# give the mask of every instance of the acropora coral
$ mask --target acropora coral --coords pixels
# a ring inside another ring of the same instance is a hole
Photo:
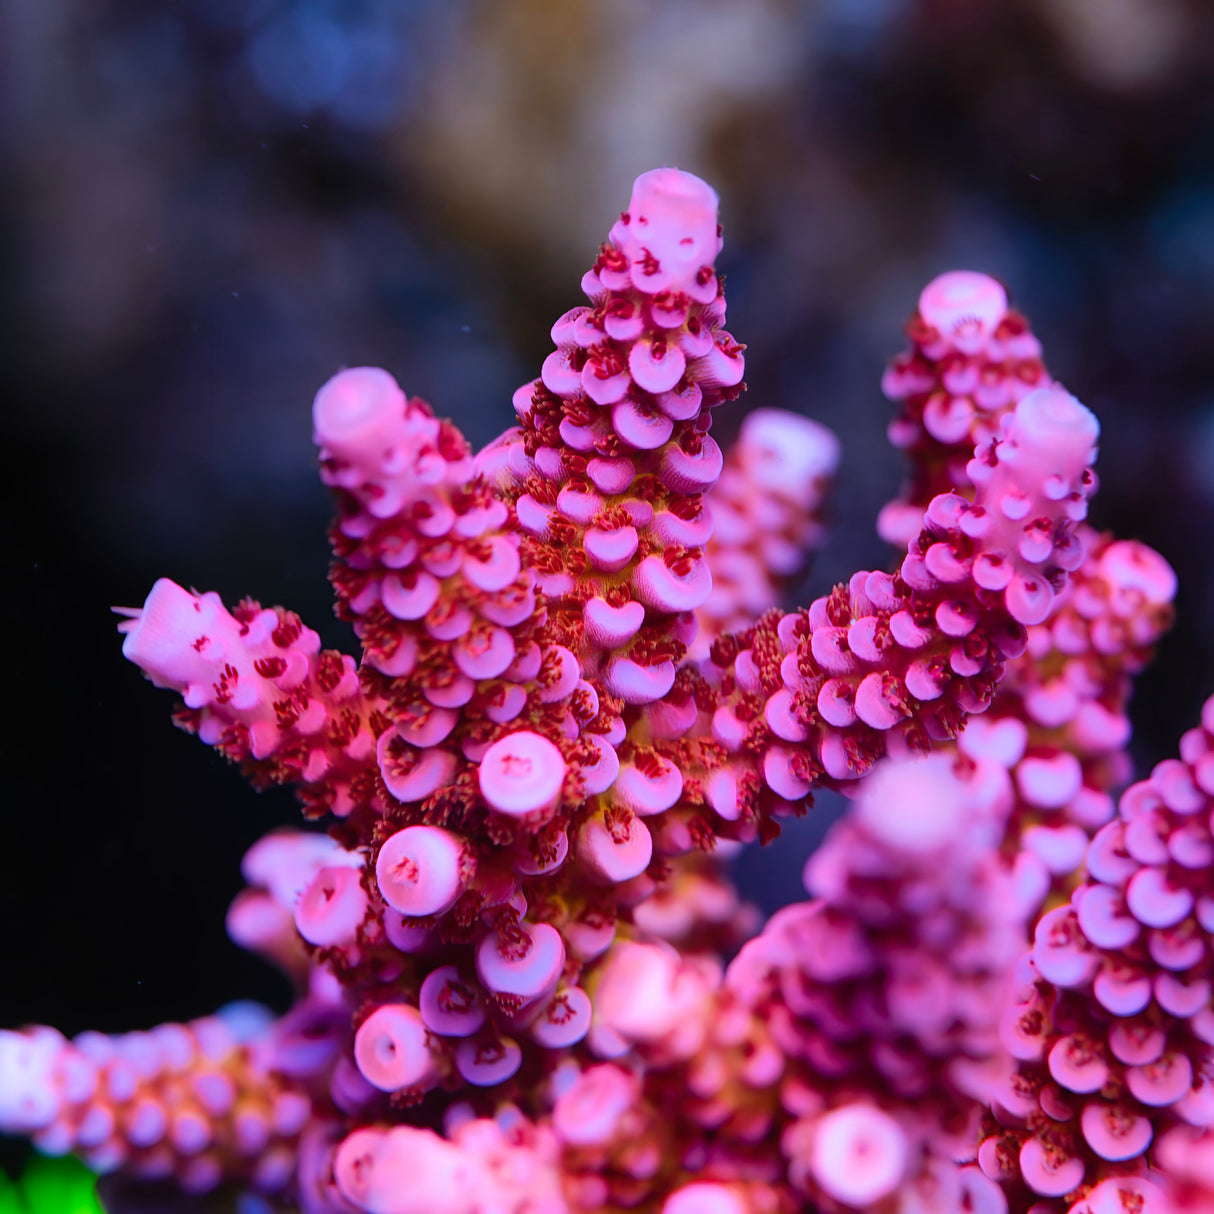
[[[946,273],[925,288],[883,387],[898,408],[889,437],[911,460],[906,484],[880,515],[879,534],[897,549],[889,570],[860,571],[803,610],[780,605],[817,546],[838,443],[817,423],[772,409],[750,413],[728,457],[711,436],[713,413],[743,393],[744,348],[726,331],[716,194],[700,178],[666,167],[642,175],[581,285],[589,301],[558,318],[540,375],[513,394],[518,424],[480,453],[382,369],[343,369],[319,390],[312,413],[322,478],[336,496],[331,583],[363,649],[358,659],[332,650],[293,612],[159,582],[122,623],[124,655],[182,701],[174,718],[260,786],[288,783],[327,833],[275,830],[248,851],[228,934],[287,973],[299,996],[283,1017],[250,1005],[116,1037],[35,1027],[0,1033],[0,1129],[104,1172],[171,1181],[190,1193],[241,1187],[314,1214],[546,1214],[624,1210],[687,1214],[1213,1211],[1214,1091],[1214,698],[1173,758],[1128,788],[1131,684],[1170,622],[1176,577],[1158,552],[1088,526],[1098,421],[1046,371],[1040,343],[992,277]],[[806,865],[808,901],[779,910],[761,931],[724,864],[742,844],[773,841],[820,787],[844,791],[851,807]]]

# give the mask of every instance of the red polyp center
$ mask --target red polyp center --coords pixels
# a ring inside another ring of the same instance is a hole
[[[526,780],[532,775],[533,767],[532,761],[529,757],[509,754],[502,757],[501,762],[502,775],[509,780]]]
[[[473,992],[464,984],[456,981],[448,981],[444,986],[438,1000],[440,1008],[446,1012],[459,1015],[467,1013],[473,1006],[475,999]]]
[[[416,862],[412,857],[404,856],[393,868],[392,872],[394,877],[403,883],[416,884],[420,876],[420,871]]]

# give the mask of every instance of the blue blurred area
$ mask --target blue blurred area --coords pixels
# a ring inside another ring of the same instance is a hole
[[[857,567],[884,563],[871,523],[902,471],[883,434],[890,412],[876,385],[923,283],[947,267],[985,268],[1003,278],[1045,342],[1049,367],[1101,415],[1105,431],[1097,521],[1156,545],[1181,573],[1180,623],[1143,683],[1135,714],[1143,763],[1168,753],[1214,683],[1214,564],[1207,555],[1214,514],[1214,11],[1204,0],[821,0],[517,0],[10,0],[0,8],[0,346],[7,375],[7,688],[19,720],[2,735],[8,811],[0,851],[0,913],[8,925],[3,1019],[113,1030],[194,1015],[241,996],[281,1004],[286,990],[221,934],[243,847],[274,823],[296,820],[289,794],[254,795],[219,759],[168,725],[169,702],[120,661],[108,606],[139,602],[156,576],[296,607],[330,644],[349,644],[325,584],[328,499],[315,478],[308,406],[315,391],[340,365],[383,364],[481,445],[511,422],[510,393],[540,367],[553,319],[578,301],[578,281],[639,171],[665,161],[704,174],[722,192],[731,331],[748,345],[748,404],[808,411],[840,431],[845,451],[832,538],[803,594],[816,595]],[[777,901],[793,896],[822,817],[739,867],[746,888]]]

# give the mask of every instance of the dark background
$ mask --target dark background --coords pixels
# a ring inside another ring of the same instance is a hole
[[[326,585],[328,500],[314,473],[309,408],[315,389],[341,365],[377,363],[453,417],[478,447],[511,422],[510,393],[539,370],[552,320],[579,300],[578,282],[640,170],[671,162],[707,177],[722,194],[731,331],[747,345],[749,395],[717,431],[727,438],[748,406],[775,405],[816,415],[844,438],[834,532],[804,595],[886,560],[871,523],[902,471],[885,442],[879,375],[924,282],[947,267],[983,268],[1003,278],[1045,342],[1048,367],[1101,416],[1105,434],[1096,522],[1154,544],[1180,572],[1179,621],[1134,702],[1140,765],[1168,755],[1214,685],[1214,564],[1207,559],[1214,505],[1214,9],[1204,0],[820,0],[480,0],[5,0],[0,6],[0,337],[5,383],[3,665],[0,1023],[118,1030],[201,1014],[234,997],[286,1000],[280,980],[226,941],[222,925],[244,848],[271,825],[297,820],[289,793],[255,794],[209,750],[169,725],[170,700],[121,660],[110,604],[139,604],[156,577],[297,608],[330,644],[348,645]],[[744,883],[772,905],[795,897],[815,823],[740,865]]]

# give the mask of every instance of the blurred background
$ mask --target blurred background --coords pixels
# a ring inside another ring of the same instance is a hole
[[[3,669],[9,707],[0,740],[5,785],[0,836],[0,1023],[119,1030],[200,1014],[241,995],[284,1004],[286,987],[226,941],[222,926],[244,848],[271,825],[298,820],[289,793],[254,794],[218,757],[168,724],[171,702],[122,661],[109,605],[140,603],[156,576],[297,608],[330,644],[349,645],[326,587],[328,498],[315,476],[308,409],[316,388],[342,365],[382,364],[482,445],[512,421],[511,391],[539,370],[553,319],[579,301],[578,283],[640,170],[672,163],[708,178],[722,194],[731,331],[747,345],[748,396],[716,429],[726,440],[746,408],[767,404],[809,413],[837,429],[845,444],[831,541],[803,590],[803,602],[854,570],[887,562],[871,523],[901,475],[878,382],[923,283],[946,268],[979,268],[1000,276],[1043,340],[1049,369],[1101,415],[1105,437],[1096,522],[1154,544],[1180,572],[1179,622],[1135,700],[1140,765],[1172,753],[1214,677],[1214,237],[1214,6],[1201,0],[180,0],[4,0],[0,5],[0,346],[5,374]],[[800,867],[826,812],[773,850],[743,859],[742,880],[771,905],[798,897]]]

